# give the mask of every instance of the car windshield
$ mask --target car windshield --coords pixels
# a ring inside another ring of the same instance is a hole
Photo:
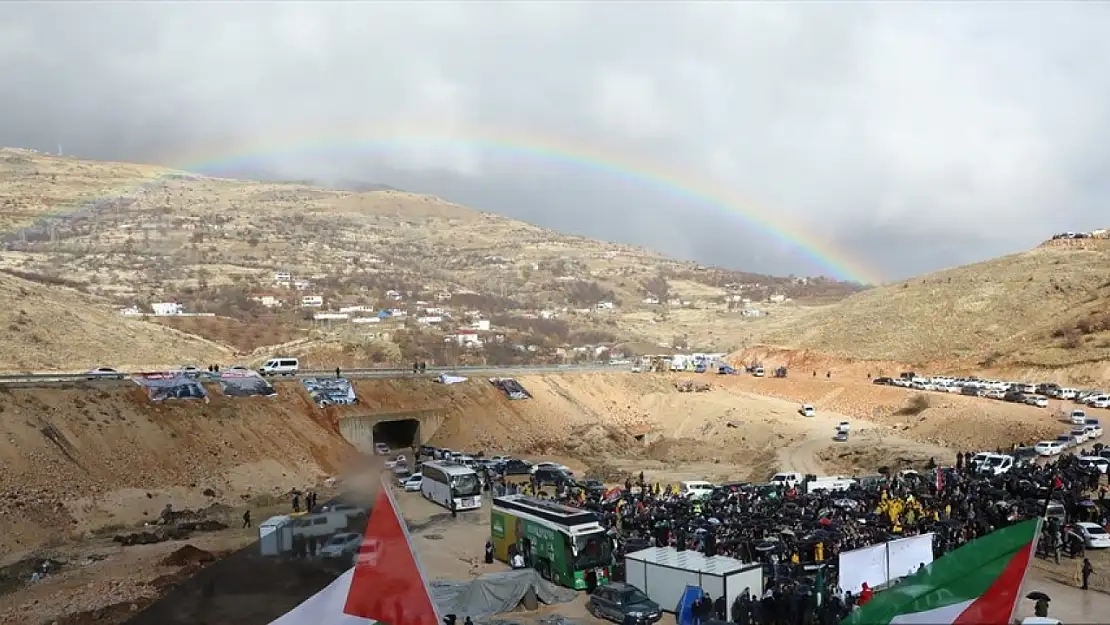
[[[341,545],[352,539],[350,534],[340,534],[338,535],[334,536],[329,540],[328,545]]]
[[[581,570],[594,567],[611,565],[612,547],[610,540],[602,530],[598,532],[574,537],[577,548],[577,556],[575,556],[575,570]]]
[[[1002,464],[1005,458],[997,457],[992,457],[988,459],[988,464],[992,466],[998,466]]]
[[[470,497],[479,494],[481,487],[480,482],[476,474],[468,474],[452,477],[451,483],[454,497]]]
[[[622,594],[622,604],[629,605],[641,604],[651,602],[648,596],[640,590],[636,588],[631,588],[626,590]]]

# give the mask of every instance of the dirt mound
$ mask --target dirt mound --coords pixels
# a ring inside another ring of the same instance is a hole
[[[221,504],[242,505],[243,496],[276,495],[337,473],[354,451],[338,433],[333,416],[311,404],[299,383],[283,383],[276,398],[229,398],[213,391],[209,402],[175,401],[153,404],[138,386],[7,389],[0,393],[0,415],[20,415],[0,420],[0,498],[1,550],[29,549],[48,540],[109,525],[132,525],[156,520],[168,503],[175,509],[194,508],[204,514],[185,514],[194,523],[224,515]],[[216,502],[204,492],[221,494]]]
[[[181,566],[206,563],[216,561],[216,556],[212,553],[187,544],[171,553],[161,560],[161,564],[165,566]]]

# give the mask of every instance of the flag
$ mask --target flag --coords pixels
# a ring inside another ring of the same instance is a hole
[[[843,625],[1009,625],[1040,533],[1041,518],[1022,522],[991,533],[947,554],[886,590],[875,594],[872,600],[842,621]]]
[[[323,590],[274,621],[269,625],[370,625],[376,621],[396,625],[441,625],[440,617],[428,590],[426,581],[412,548],[406,527],[397,510],[388,486],[384,479],[370,516],[356,565]]]

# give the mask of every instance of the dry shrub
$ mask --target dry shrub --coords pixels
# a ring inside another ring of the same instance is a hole
[[[922,394],[917,394],[910,397],[906,405],[899,409],[894,414],[898,416],[915,416],[920,414],[930,407],[930,398]]]

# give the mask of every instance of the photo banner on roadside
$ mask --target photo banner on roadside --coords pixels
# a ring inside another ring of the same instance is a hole
[[[243,370],[229,370],[219,372],[216,378],[220,385],[221,391],[225,396],[234,397],[249,397],[254,396],[273,397],[278,394],[271,384],[256,372]]]
[[[331,405],[346,405],[358,403],[355,390],[350,380],[346,378],[339,377],[329,378],[307,378],[302,381],[312,400],[320,407]]]
[[[146,389],[149,399],[154,402],[158,402],[168,399],[203,399],[207,401],[208,395],[207,391],[198,379],[181,372],[152,372],[133,375],[131,379]]]

